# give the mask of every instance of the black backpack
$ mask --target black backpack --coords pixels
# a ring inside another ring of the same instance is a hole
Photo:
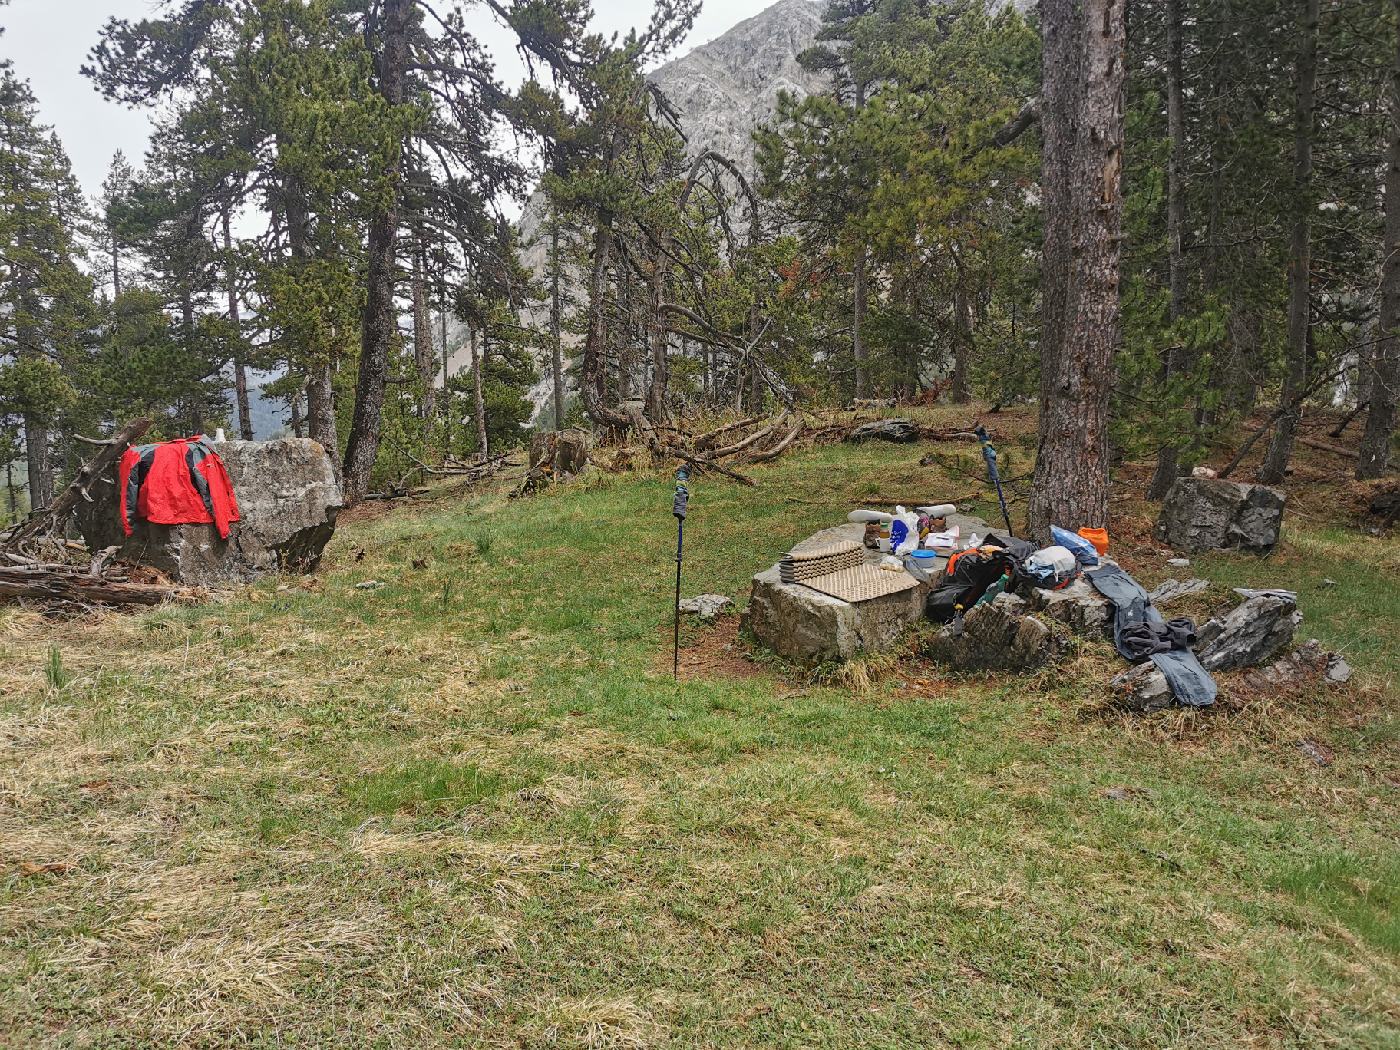
[[[929,596],[926,608],[928,618],[940,624],[952,621],[960,605],[965,610],[971,608],[993,583],[1005,574],[1015,574],[1015,558],[1009,551],[977,549],[960,554],[954,563],[952,572],[945,575],[942,581]]]

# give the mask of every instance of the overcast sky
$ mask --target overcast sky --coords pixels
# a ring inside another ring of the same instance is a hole
[[[88,194],[96,196],[114,151],[121,149],[136,163],[145,151],[150,112],[134,111],[104,101],[78,70],[109,16],[137,19],[150,16],[164,6],[163,0],[11,0],[10,6],[0,8],[0,23],[6,30],[0,38],[0,57],[12,59],[17,73],[29,81],[37,97],[43,119],[55,127]],[[772,0],[705,0],[698,22],[681,53],[718,36],[738,22],[763,10]],[[594,0],[597,28],[605,31],[622,30],[645,23],[651,10],[650,0]],[[522,73],[508,34],[495,24],[489,13],[478,7],[474,15],[480,38],[495,52],[501,77],[516,83]]]

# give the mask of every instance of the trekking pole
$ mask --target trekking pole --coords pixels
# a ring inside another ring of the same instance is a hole
[[[676,471],[676,489],[673,504],[673,514],[677,521],[676,576],[674,614],[673,655],[673,678],[678,681],[680,603],[682,571],[683,527],[686,515],[689,495],[688,485],[689,473],[688,467],[683,465]]]
[[[997,467],[997,452],[990,442],[990,438],[984,426],[979,423],[975,429],[975,433],[981,444],[983,456],[987,466],[989,478],[994,484],[1009,536],[1014,534]]]

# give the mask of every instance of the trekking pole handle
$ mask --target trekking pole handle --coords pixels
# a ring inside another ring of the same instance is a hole
[[[688,486],[689,472],[688,468],[683,466],[676,473],[676,489],[673,504],[673,515],[679,520],[684,520],[687,513],[689,494]]]

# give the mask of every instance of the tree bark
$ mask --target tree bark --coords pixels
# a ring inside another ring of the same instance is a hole
[[[1311,212],[1317,47],[1320,0],[1301,0],[1299,43],[1296,71],[1294,158],[1295,219],[1290,244],[1287,365],[1279,403],[1288,409],[1279,420],[1258,475],[1260,482],[1275,484],[1286,478],[1302,408],[1295,395],[1307,385],[1309,366],[1311,255]]]
[[[430,420],[435,412],[435,385],[436,357],[426,289],[426,253],[421,230],[415,239],[413,263],[412,293],[414,345],[414,359],[420,394],[418,406],[419,419]]]
[[[1167,33],[1166,92],[1169,146],[1167,170],[1167,207],[1169,319],[1174,326],[1181,318],[1184,310],[1186,276],[1185,258],[1186,200],[1184,182],[1185,154],[1185,129],[1181,0],[1166,0]],[[1169,440],[1159,449],[1156,468],[1147,493],[1150,499],[1164,499],[1178,475],[1179,448],[1175,440]],[[1173,338],[1163,357],[1163,380],[1168,383],[1185,362],[1180,360],[1182,351]]]
[[[852,345],[855,376],[854,387],[856,399],[869,398],[870,386],[868,366],[863,331],[868,303],[868,251],[863,239],[858,246],[854,266],[852,334]],[[865,83],[857,78],[854,97],[855,109],[858,114],[865,105]]]
[[[473,379],[474,416],[478,450],[483,459],[489,455],[489,449],[482,377],[482,354],[478,354],[478,333],[474,327],[470,333],[471,364]]]
[[[557,207],[551,204],[550,257],[551,301],[550,308],[550,334],[552,393],[556,432],[564,429],[565,403],[562,345],[562,306],[559,214]]]
[[[1370,353],[1369,402],[1366,425],[1360,445],[1356,476],[1359,481],[1382,477],[1389,468],[1390,448],[1395,427],[1397,399],[1400,394],[1400,33],[1396,33],[1396,54],[1390,84],[1387,164],[1384,195],[1384,233],[1378,341]],[[1392,0],[1398,19],[1400,15],[1400,0]]]
[[[323,446],[330,458],[337,478],[342,475],[333,384],[334,364],[328,360],[309,362],[307,370],[305,427],[308,436]],[[288,239],[294,272],[299,271],[311,255],[308,241],[310,216],[304,188],[295,176],[287,176],[283,180],[284,207],[288,230]],[[293,432],[299,434],[299,408],[293,402]]]
[[[233,263],[230,208],[226,207],[222,215],[222,233],[226,264],[226,275],[229,318],[237,338],[241,338],[241,320],[236,275]],[[240,435],[244,441],[254,441],[254,435],[251,416],[246,366],[241,352],[235,352],[233,359],[235,384],[236,405]]]
[[[954,291],[955,337],[951,392],[952,401],[957,404],[966,404],[970,401],[969,368],[973,339],[973,311],[971,298],[968,293],[964,276],[959,265]]]
[[[1070,230],[1059,229],[1060,219],[1047,213],[1047,233],[1055,225],[1054,254],[1046,253],[1045,267],[1067,264],[1063,298],[1053,306],[1058,331],[1047,341],[1051,356],[1042,359],[1044,389],[1036,477],[1028,511],[1032,538],[1045,540],[1052,523],[1071,528],[1105,526],[1108,508],[1108,419],[1113,357],[1119,337],[1125,63],[1125,0],[1044,0],[1042,16],[1046,34],[1046,72],[1051,124],[1060,125],[1067,117],[1075,125],[1072,137],[1059,125],[1046,149],[1073,147],[1065,170],[1050,160],[1046,209],[1064,207],[1070,219]],[[1060,82],[1080,71],[1076,86]]]
[[[344,493],[347,504],[357,503],[367,491],[378,450],[390,354],[397,329],[395,305],[395,275],[402,140],[394,141],[386,157],[387,199],[371,220],[368,233],[366,295],[361,330],[361,347],[355,401],[344,466]],[[408,36],[414,0],[384,0],[382,19],[382,44],[375,60],[379,92],[391,109],[396,110],[404,103],[406,74],[410,59]]]

